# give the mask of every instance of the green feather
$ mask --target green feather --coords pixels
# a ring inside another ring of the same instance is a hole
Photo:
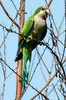
[[[33,15],[34,17],[43,7],[44,6],[37,8]]]
[[[30,16],[24,25],[23,28],[21,32],[23,35],[29,36],[29,34],[32,29],[34,21],[34,17],[32,15],[31,18]],[[20,49],[21,48],[22,48],[25,43],[25,41],[24,37],[21,36],[20,39],[18,46],[17,56],[16,57],[15,61],[17,61],[22,58],[21,55],[20,51],[19,53]],[[27,27],[26,28],[26,26],[27,26]]]
[[[23,93],[25,89],[26,89],[28,80],[29,71],[31,59],[31,55],[32,47],[29,47],[29,45],[25,44],[23,48],[23,66],[22,79],[23,77],[22,87]]]
[[[35,41],[34,40],[30,41],[29,39],[25,39],[25,38],[21,36],[20,39],[18,46],[17,56],[16,57],[15,61],[19,61],[17,60],[22,59],[23,60],[23,64],[22,77],[23,78],[22,85],[22,89],[23,93],[24,93],[27,86],[28,79],[30,66],[31,58],[31,54],[32,50],[36,47],[38,43]],[[31,17],[30,16],[24,25],[22,29],[21,34],[32,37],[32,38],[36,38],[34,37],[33,36],[34,22],[34,18],[37,13],[39,13],[42,8],[47,8],[45,7],[39,7],[34,13]],[[44,30],[42,35],[41,31],[39,32],[40,34],[39,33],[40,37],[39,35],[40,39],[38,40],[42,40],[45,36],[47,31],[47,25],[45,25]],[[22,48],[22,50],[20,53],[20,49]],[[37,34],[38,36],[38,33]]]
[[[30,32],[32,29],[34,22],[34,17],[32,15],[31,18],[30,16],[24,25],[23,28],[21,32],[23,35],[29,36]],[[21,40],[25,37],[20,37],[20,41]]]
[[[40,6],[42,7],[37,8],[33,15],[34,16],[38,13],[39,13],[42,8],[47,9],[49,8],[45,6]]]

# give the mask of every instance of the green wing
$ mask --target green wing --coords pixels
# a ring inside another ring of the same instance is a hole
[[[34,24],[34,17],[32,15],[31,18],[30,16],[24,25],[23,28],[21,32],[23,35],[29,36]],[[25,39],[23,38],[25,37],[20,37],[20,41],[19,42]]]
[[[32,15],[31,18],[30,16],[24,25],[23,28],[21,32],[23,35],[29,36],[34,24],[34,17]],[[21,58],[20,54],[21,56],[20,48],[22,48],[26,41],[24,38],[24,37],[21,36],[19,41],[17,53],[15,61],[16,61]]]

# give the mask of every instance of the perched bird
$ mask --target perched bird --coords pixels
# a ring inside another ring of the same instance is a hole
[[[45,36],[47,32],[47,27],[46,20],[49,14],[50,14],[50,9],[49,11],[48,7],[46,7],[42,6],[42,7],[37,8],[33,15],[32,16],[28,18],[23,27],[21,33],[26,36],[29,37],[39,40],[42,40]],[[27,39],[29,38],[25,39],[27,38],[21,36],[20,39],[18,46],[17,56],[16,57],[15,61],[17,61],[21,59],[23,60],[23,65],[22,76],[23,80],[22,85],[22,91],[24,92],[26,88],[28,80],[29,71],[31,59],[31,54],[33,49],[36,48],[37,44],[38,46],[38,42],[32,39],[33,40]],[[22,49],[22,50],[19,49],[23,48]]]

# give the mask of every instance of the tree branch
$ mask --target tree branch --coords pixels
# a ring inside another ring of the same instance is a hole
[[[49,7],[50,5],[53,0],[50,0],[47,6]]]
[[[19,28],[19,26],[12,18],[6,10],[1,0],[0,0],[0,4],[6,14],[11,21]]]
[[[59,58],[56,53],[52,50],[53,49],[49,47],[48,44],[34,38],[29,37],[25,35],[12,30],[13,29],[9,29],[5,27],[2,25],[1,26],[7,30],[9,32],[11,32],[19,35],[20,36],[25,38],[26,40],[28,38],[30,41],[33,40],[37,42],[37,43],[41,45],[45,45],[56,58],[63,71],[65,77],[65,72],[62,64],[60,60],[59,59]]]
[[[58,67],[58,69],[54,75],[53,75],[51,79],[50,77],[50,79],[47,83],[39,92],[41,92],[47,87],[57,74],[59,72],[60,74],[60,69]],[[29,100],[32,100],[40,94],[38,93]],[[63,65],[66,60],[66,58],[65,56],[62,62]],[[63,75],[62,77],[66,80],[66,79]]]
[[[16,74],[18,73],[14,71],[2,58],[0,58],[0,62],[1,60],[11,71],[19,77],[20,77],[20,79],[24,81],[22,77],[18,74]],[[33,89],[40,94],[47,100],[49,100],[45,95],[40,92],[30,84],[27,82],[28,85]]]
[[[50,79],[47,83],[40,91],[41,92],[47,87],[57,74],[59,71],[57,69],[57,72],[53,75],[52,79],[51,77]],[[31,100],[32,100],[40,94],[38,92],[35,96],[30,99]]]

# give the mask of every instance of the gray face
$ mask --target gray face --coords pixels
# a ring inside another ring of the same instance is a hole
[[[50,12],[51,11],[47,8],[42,8],[38,14],[38,16],[39,16],[44,19],[45,19],[49,16]]]

